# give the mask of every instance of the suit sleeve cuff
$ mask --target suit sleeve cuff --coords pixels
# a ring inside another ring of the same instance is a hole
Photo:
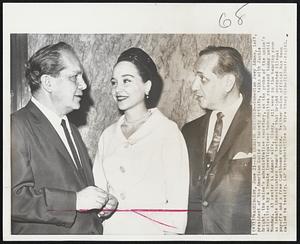
[[[74,222],[75,222],[76,214],[76,192],[59,190],[57,189],[54,190],[49,188],[45,190],[47,210],[52,219],[53,220],[58,224],[56,225],[61,225],[67,227],[71,227]]]

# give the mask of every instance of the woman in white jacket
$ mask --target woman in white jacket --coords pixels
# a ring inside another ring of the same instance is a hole
[[[140,48],[130,48],[122,53],[115,64],[111,80],[113,96],[123,114],[117,122],[106,128],[100,138],[93,168],[95,183],[98,187],[105,189],[117,198],[119,202],[117,211],[104,221],[104,234],[183,234],[186,226],[188,197],[189,177],[188,155],[184,139],[176,124],[161,113],[155,106],[157,104],[162,86],[162,80],[151,57]]]

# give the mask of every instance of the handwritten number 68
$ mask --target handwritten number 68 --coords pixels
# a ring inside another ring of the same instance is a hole
[[[233,21],[229,18],[226,18],[226,13],[223,12],[220,16],[219,21],[219,26],[223,28],[227,28],[231,26],[232,22]],[[248,3],[246,3],[235,12],[235,16],[237,19],[237,21],[238,25],[242,25],[243,23],[243,19],[241,18],[245,15],[240,15],[239,12],[241,9],[245,7]]]

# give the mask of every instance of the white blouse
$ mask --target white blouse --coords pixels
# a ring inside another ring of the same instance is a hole
[[[189,182],[189,172],[188,155],[185,142],[183,137],[175,122],[172,121],[165,117],[157,108],[151,109],[152,114],[146,122],[134,133],[127,139],[120,128],[124,120],[124,115],[114,124],[105,129],[100,138],[98,145],[98,149],[93,168],[93,172],[96,186],[108,191],[118,199],[119,203],[117,211],[108,219],[103,222],[104,234],[153,234],[184,233],[187,219],[188,196]]]

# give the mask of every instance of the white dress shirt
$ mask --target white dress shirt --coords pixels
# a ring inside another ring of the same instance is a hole
[[[217,114],[218,112],[222,112],[224,116],[222,119],[223,123],[223,124],[220,143],[218,149],[219,149],[229,128],[234,117],[243,100],[243,97],[241,93],[239,97],[234,103],[233,103],[229,106],[221,111],[222,110],[215,110],[212,112],[210,117],[208,130],[207,139],[206,151],[207,151],[209,147],[213,137],[214,129],[217,118]]]
[[[77,167],[70,148],[66,137],[62,125],[61,127],[61,122],[63,118],[66,122],[66,125],[74,145],[80,162],[81,163],[80,157],[78,151],[78,150],[73,137],[68,119],[66,115],[65,114],[62,118],[42,104],[36,99],[32,96],[31,100],[40,110],[46,117],[52,125],[56,131],[63,142],[69,153],[72,159],[75,166]]]
[[[103,222],[104,234],[157,234],[161,235],[165,233],[184,233],[186,225],[187,217],[189,178],[189,167],[187,150],[185,141],[175,122],[168,120],[157,108],[153,108],[152,114],[144,124],[134,133],[127,139],[121,130],[121,126],[124,121],[124,114],[116,123],[105,129],[100,138],[98,145],[98,149],[94,163],[93,172],[96,186],[108,191],[119,199],[118,210],[110,218]],[[179,210],[184,210],[182,212],[150,211],[144,211],[136,213],[132,211],[121,211],[131,209],[154,209],[163,210],[168,209]]]

